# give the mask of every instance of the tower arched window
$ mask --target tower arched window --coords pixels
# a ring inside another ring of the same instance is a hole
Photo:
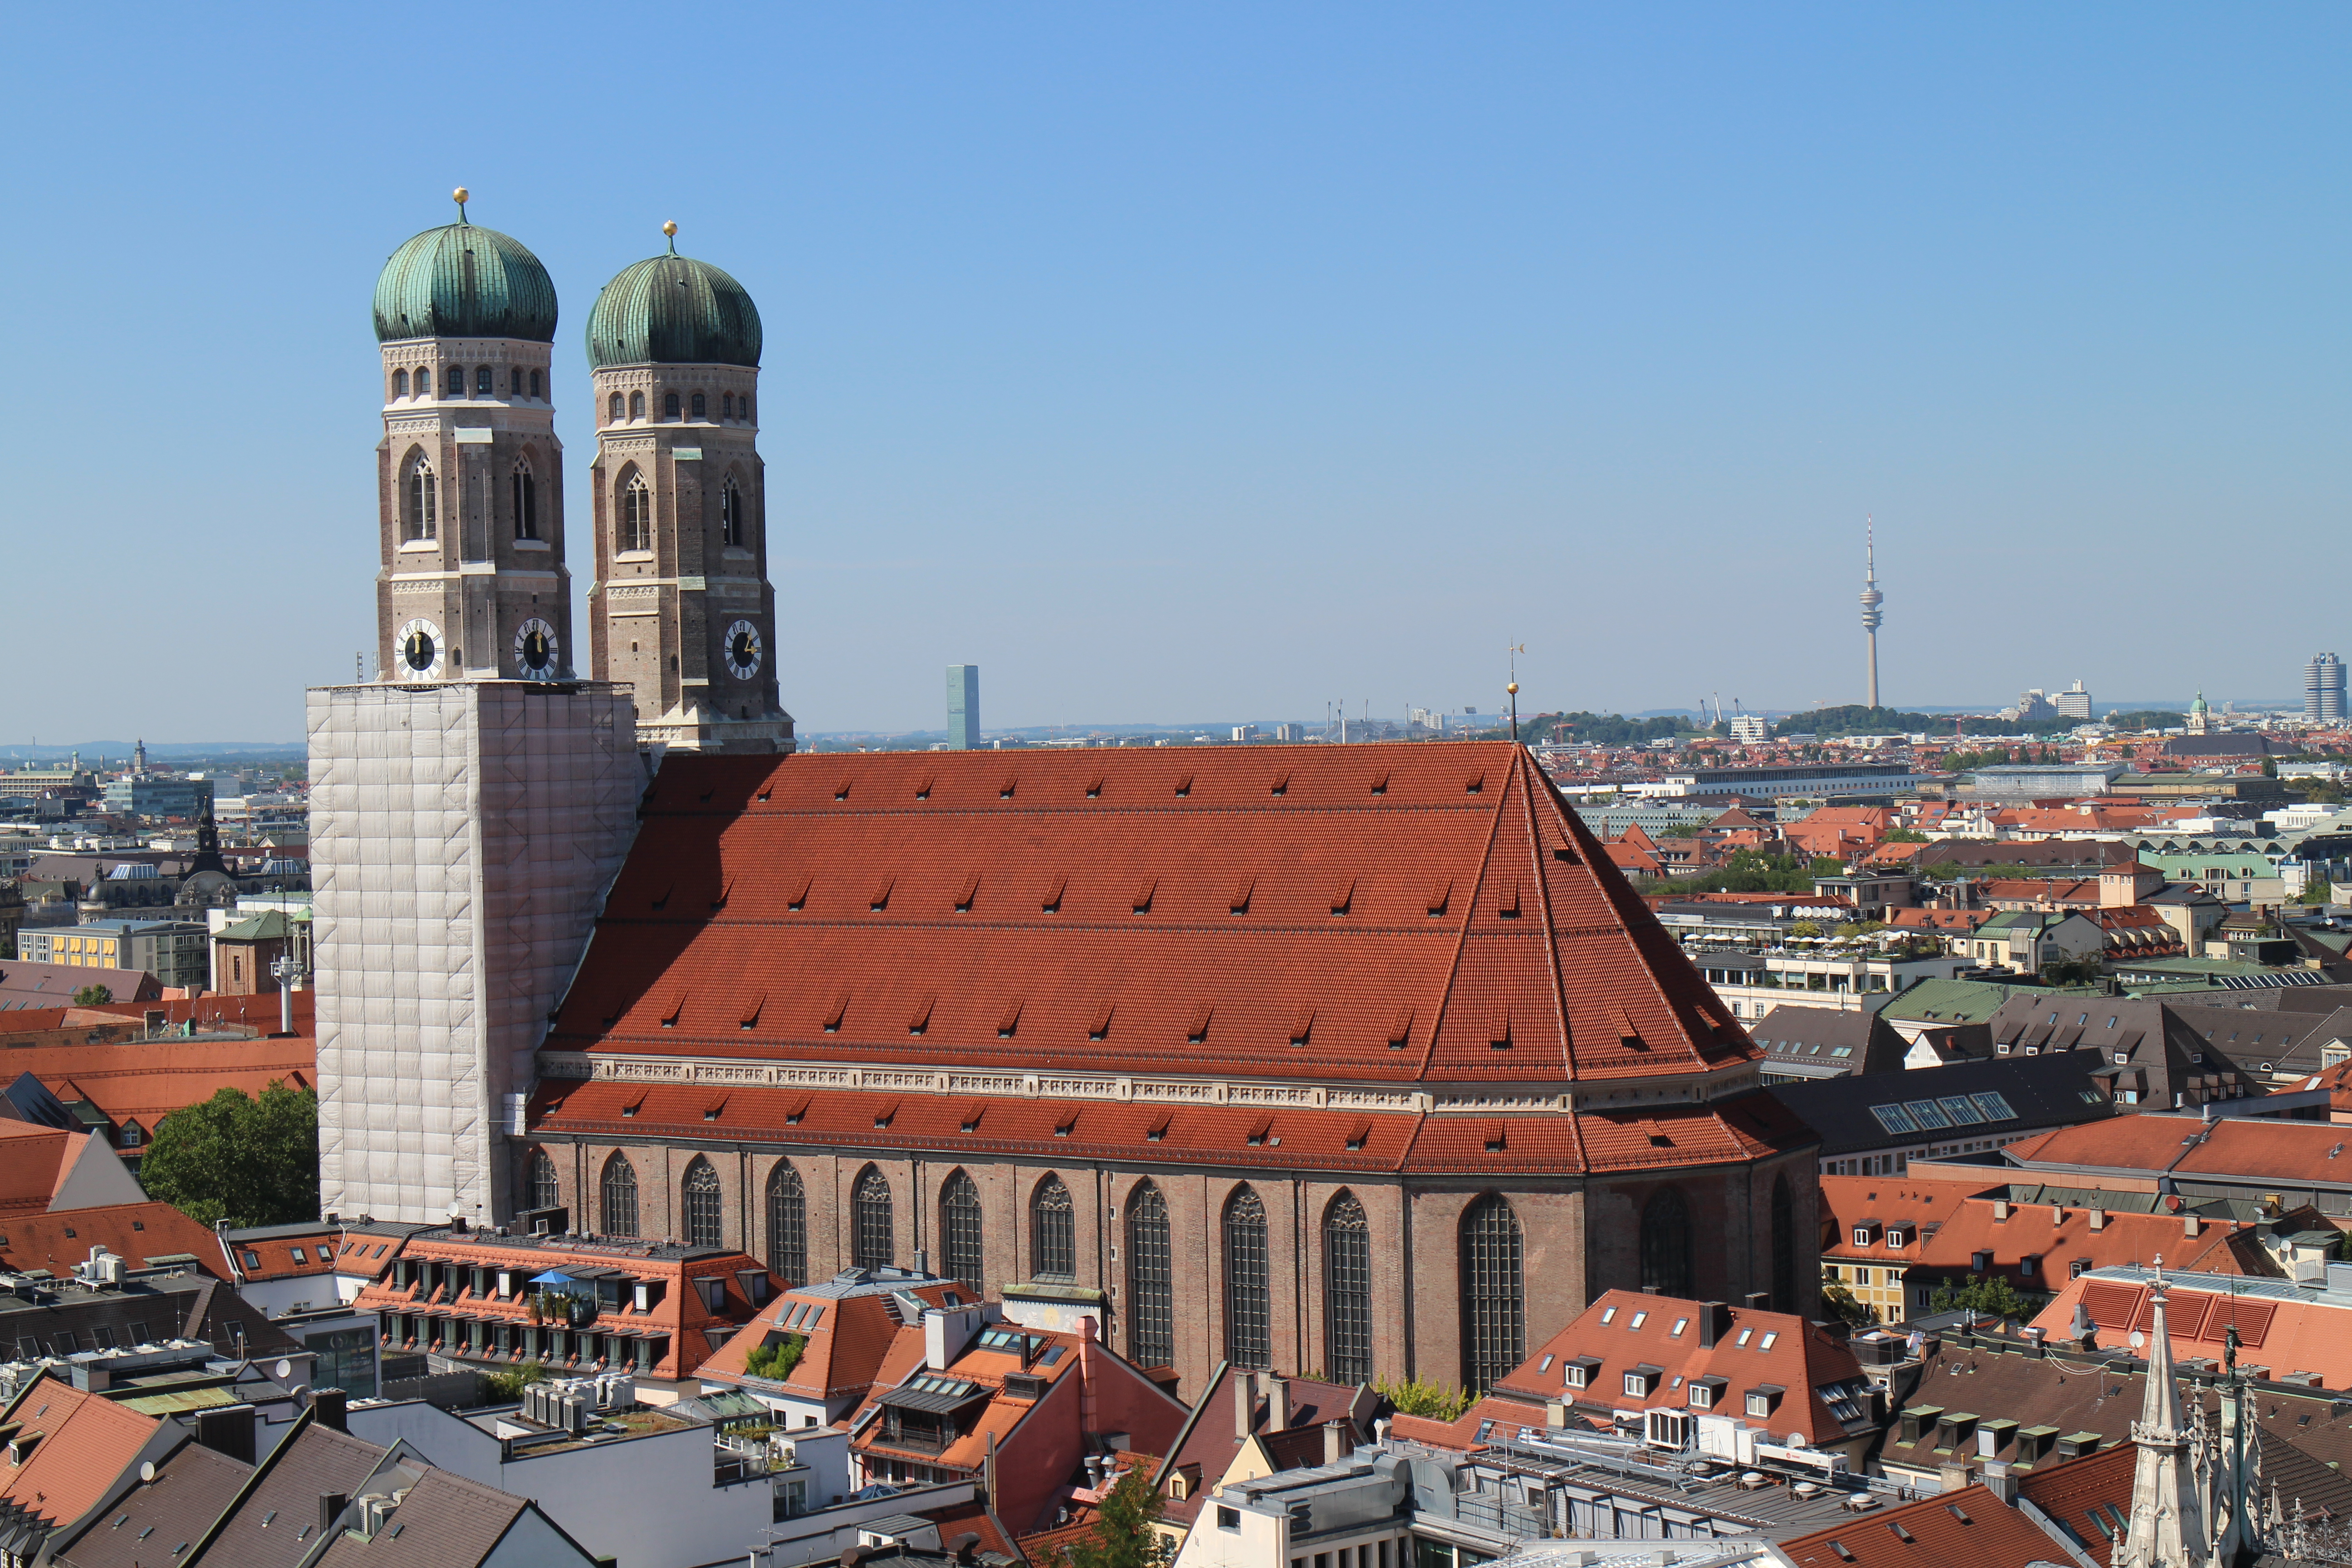
[[[516,464],[511,478],[514,531],[514,537],[519,540],[537,540],[541,537],[537,520],[535,477],[527,461]]]
[[[740,547],[744,544],[744,519],[741,493],[731,477],[725,483],[721,497],[722,543],[727,546]]]
[[[707,1158],[698,1155],[688,1167],[682,1183],[683,1235],[688,1246],[715,1247],[722,1245],[723,1226],[721,1186],[719,1175]]]
[[[1777,1175],[1770,1199],[1770,1256],[1772,1303],[1774,1310],[1793,1314],[1800,1310],[1797,1300],[1796,1233],[1793,1194],[1785,1172]]]
[[[415,374],[415,395],[420,397],[430,396],[432,389],[432,373],[428,367],[419,367]]]
[[[522,396],[524,370],[518,366],[510,369],[510,395],[516,397]]]
[[[772,1271],[793,1284],[805,1283],[808,1272],[805,1190],[802,1178],[789,1163],[780,1162],[767,1180],[766,1194],[768,1264]]]
[[[1666,1185],[1653,1194],[1644,1207],[1641,1223],[1639,1247],[1641,1289],[1668,1297],[1689,1298],[1692,1294],[1692,1254],[1688,1205],[1679,1188]]]
[[[411,464],[406,483],[403,523],[403,540],[409,542],[430,542],[437,539],[437,484],[429,462],[420,456]]]
[[[1226,1359],[1237,1367],[1271,1370],[1267,1219],[1264,1204],[1252,1188],[1244,1185],[1228,1200],[1223,1215]]]
[[[542,387],[541,374],[540,370],[534,369],[530,372],[529,380],[529,396],[535,401],[541,399]]]
[[[1525,1355],[1524,1320],[1523,1234],[1511,1205],[1499,1194],[1490,1193],[1475,1201],[1465,1212],[1458,1233],[1465,1339],[1464,1374],[1465,1388],[1482,1394],[1518,1364]]]
[[[462,399],[465,395],[466,383],[464,366],[451,365],[446,370],[444,382],[446,396],[450,399]]]
[[[983,1235],[982,1198],[976,1184],[965,1171],[953,1172],[940,1190],[940,1233],[943,1246],[942,1259],[945,1277],[957,1279],[976,1297],[983,1295]]]
[[[1075,1282],[1076,1274],[1076,1230],[1073,1203],[1066,1185],[1056,1176],[1048,1176],[1036,1187],[1031,1201],[1033,1278],[1045,1281]]]
[[[629,414],[632,420],[642,419],[645,416],[645,401],[644,395],[641,391],[631,394]]]
[[[408,394],[409,378],[407,372],[404,369],[394,371],[393,381],[393,395],[396,398],[404,398]]]
[[[1324,1223],[1324,1280],[1327,1307],[1327,1351],[1324,1365],[1332,1381],[1351,1384],[1372,1381],[1370,1242],[1368,1219],[1360,1202],[1344,1191],[1328,1207]]]
[[[746,394],[740,401],[740,417],[747,422],[753,420],[753,406],[752,398]]]
[[[608,423],[617,424],[624,419],[624,397],[621,393],[615,392],[610,395],[608,405]]]
[[[1137,1365],[1147,1367],[1165,1366],[1173,1363],[1171,1245],[1168,1212],[1164,1198],[1148,1180],[1134,1189],[1128,1199],[1126,1226],[1129,1356]]]
[[[698,391],[691,396],[690,414],[692,418],[697,421],[706,420],[708,416],[706,395]]]
[[[680,402],[678,394],[671,392],[664,395],[663,418],[667,421],[677,421],[680,416]]]
[[[634,1167],[625,1155],[616,1152],[606,1162],[601,1182],[600,1230],[607,1236],[633,1237],[638,1236],[638,1184]]]
[[[619,496],[615,532],[615,549],[622,552],[651,551],[652,546],[652,517],[651,492],[641,473],[633,468],[625,475]]]
[[[730,420],[734,417],[735,408],[735,396],[731,393],[722,394],[722,417]]]
[[[492,397],[495,393],[494,371],[492,367],[486,365],[478,367],[476,377],[476,397],[485,399]]]
[[[853,1195],[853,1262],[856,1267],[877,1270],[891,1265],[895,1257],[892,1193],[887,1180],[875,1166],[868,1165],[857,1180]]]
[[[554,1161],[543,1148],[532,1151],[528,1175],[528,1206],[532,1209],[545,1209],[560,1206],[562,1203],[560,1177]]]

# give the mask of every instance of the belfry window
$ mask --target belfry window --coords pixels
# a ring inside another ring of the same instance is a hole
[[[722,395],[722,417],[732,420],[735,412],[734,404],[734,395],[730,393]]]
[[[723,1233],[722,1199],[719,1175],[707,1159],[698,1155],[684,1176],[682,1190],[685,1240],[688,1246],[716,1247],[720,1245]]]
[[[615,533],[615,549],[623,552],[651,551],[651,495],[643,477],[633,468],[625,478],[619,499],[619,512]]]
[[[638,1192],[636,1176],[633,1166],[625,1155],[615,1152],[605,1163],[601,1184],[601,1230],[608,1236],[634,1237],[638,1235]]]
[[[1076,1277],[1076,1229],[1072,1199],[1065,1184],[1057,1176],[1049,1176],[1037,1187],[1031,1203],[1033,1236],[1033,1277],[1040,1280],[1072,1282]]]
[[[1223,1242],[1226,1359],[1237,1367],[1263,1370],[1271,1369],[1267,1222],[1265,1205],[1254,1190],[1244,1185],[1226,1203],[1223,1224]]]
[[[476,383],[476,395],[478,398],[489,398],[494,395],[495,388],[494,373],[491,366],[478,366]]]
[[[853,1263],[859,1268],[877,1270],[890,1266],[895,1257],[892,1195],[888,1182],[878,1170],[869,1164],[859,1178],[853,1192],[854,1230]]]
[[[1464,1385],[1474,1394],[1483,1393],[1524,1360],[1523,1232],[1509,1204],[1498,1194],[1489,1193],[1465,1209],[1459,1229],[1460,1262],[1465,1342]]]
[[[1328,1341],[1325,1365],[1332,1380],[1351,1385],[1373,1380],[1370,1343],[1370,1269],[1368,1219],[1361,1205],[1351,1194],[1342,1193],[1332,1204],[1325,1215],[1324,1237]]]
[[[645,416],[645,397],[642,392],[631,393],[629,415],[632,420],[642,419]]]
[[[540,539],[536,509],[535,478],[528,463],[519,463],[512,473],[512,497],[515,539],[535,541]]]
[[[529,382],[529,396],[535,401],[541,397],[541,373],[535,369],[530,372]]]
[[[409,379],[407,372],[404,369],[394,371],[393,382],[393,395],[396,398],[407,397]]]
[[[415,389],[416,396],[423,397],[431,395],[432,384],[432,374],[429,368],[421,367],[416,370],[415,377]]]
[[[945,1275],[962,1283],[977,1298],[983,1294],[982,1205],[977,1185],[966,1173],[957,1170],[941,1187],[940,1225]]]
[[[748,422],[753,418],[753,406],[751,395],[747,395],[740,400],[740,415],[742,419]]]
[[[428,463],[420,458],[412,466],[408,476],[403,527],[403,538],[405,542],[432,542],[437,538],[437,487],[435,475]]]
[[[1129,1358],[1140,1367],[1166,1366],[1173,1361],[1171,1258],[1169,1218],[1164,1197],[1147,1181],[1132,1191],[1128,1203],[1126,1222],[1129,1342]]]
[[[692,395],[691,403],[691,416],[694,420],[700,421],[707,419],[707,402],[705,394],[698,392]]]
[[[744,545],[743,507],[740,492],[730,478],[723,489],[721,501],[722,543],[727,546],[740,547]]]
[[[663,418],[667,421],[677,421],[680,416],[680,401],[677,393],[673,392],[664,395]]]
[[[451,399],[462,399],[465,395],[465,372],[463,366],[452,365],[446,369],[444,384],[446,396]]]
[[[620,423],[624,416],[624,396],[618,391],[610,395],[608,406],[608,423]]]
[[[787,1281],[795,1284],[805,1282],[807,1274],[805,1194],[803,1180],[789,1163],[780,1162],[770,1176],[767,1185],[768,1258],[770,1269]]]

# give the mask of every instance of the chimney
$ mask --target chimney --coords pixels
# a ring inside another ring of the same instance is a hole
[[[1701,1349],[1713,1349],[1730,1328],[1730,1310],[1727,1304],[1718,1300],[1701,1302],[1698,1314]]]
[[[968,1565],[974,1564],[980,1538],[976,1532],[968,1531],[957,1535],[949,1544],[958,1563]]]
[[[339,1432],[347,1432],[347,1392],[339,1388],[313,1389],[310,1402],[316,1424]]]
[[[1234,1393],[1234,1426],[1236,1441],[1246,1441],[1255,1427],[1255,1399],[1254,1374],[1247,1370],[1235,1368],[1230,1373],[1230,1379]]]
[[[319,1495],[319,1528],[322,1538],[336,1530],[349,1502],[348,1494],[338,1492],[325,1492]]]
[[[2101,1232],[2105,1228],[2107,1217],[2105,1210],[2100,1206],[2094,1206],[2089,1211],[2091,1231]]]
[[[1337,1465],[1346,1460],[1352,1453],[1354,1445],[1352,1430],[1345,1420],[1335,1419],[1323,1424],[1323,1462],[1328,1465]]]
[[[247,1465],[254,1463],[254,1407],[248,1404],[201,1410],[197,1415],[196,1441],[202,1446]]]
[[[2011,1205],[2007,1197],[1994,1200],[1993,1206],[1993,1217],[1996,1222],[2006,1222],[2010,1216]]]
[[[2194,1238],[2201,1233],[2201,1218],[2196,1213],[2189,1213],[2183,1215],[2184,1234],[2186,1237]]]
[[[1267,1431],[1272,1432],[1287,1430],[1290,1426],[1291,1414],[1287,1381],[1279,1377],[1269,1376],[1267,1380]]]
[[[1982,1479],[1985,1489],[2005,1505],[2015,1507],[2018,1492],[2018,1482],[2006,1462],[1992,1460],[1984,1464]]]
[[[1748,1310],[1771,1310],[1771,1294],[1766,1290],[1748,1293],[1743,1299],[1743,1304]]]

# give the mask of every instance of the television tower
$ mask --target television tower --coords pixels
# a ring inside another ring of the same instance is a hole
[[[1867,700],[1869,708],[1875,709],[1879,706],[1879,689],[1876,637],[1883,617],[1879,607],[1884,598],[1874,581],[1874,519],[1866,519],[1866,584],[1859,597],[1862,607],[1862,623],[1866,634],[1867,654]]]

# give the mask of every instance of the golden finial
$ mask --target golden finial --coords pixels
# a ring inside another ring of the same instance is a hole
[[[460,224],[467,222],[465,207],[469,199],[469,192],[467,188],[460,186],[453,190],[453,199],[460,209]]]
[[[668,239],[668,252],[676,255],[675,238],[678,226],[675,220],[666,220],[662,226],[662,231]]]
[[[1515,680],[1507,684],[1507,694],[1516,696],[1519,689],[1518,684]]]

